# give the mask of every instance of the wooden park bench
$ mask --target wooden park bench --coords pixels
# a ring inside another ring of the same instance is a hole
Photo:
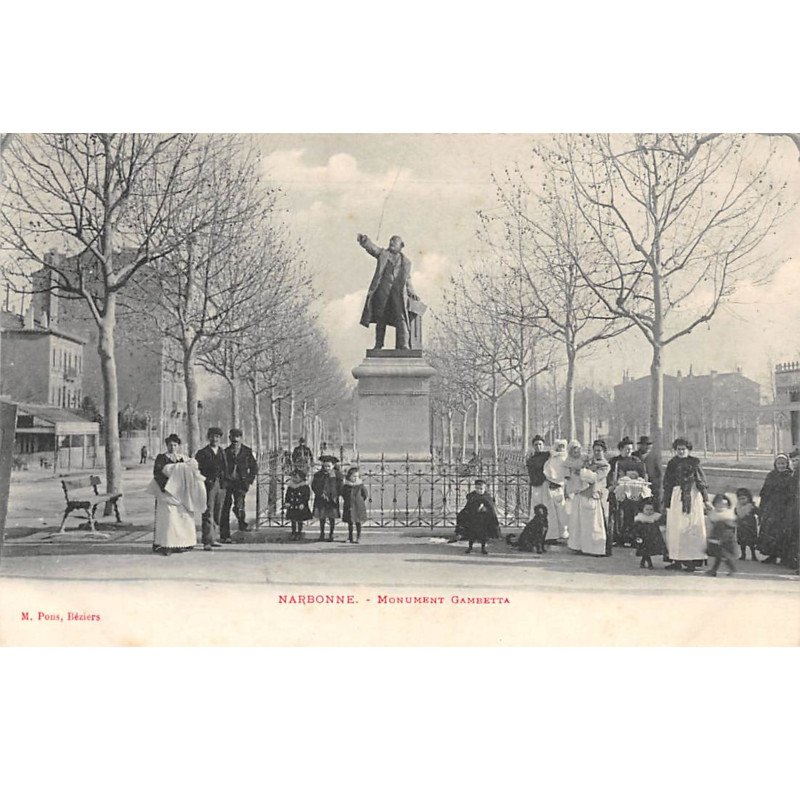
[[[66,507],[60,528],[59,533],[64,533],[67,517],[74,511],[84,511],[87,517],[88,525],[91,531],[96,532],[95,520],[96,509],[101,503],[105,503],[108,511],[108,505],[113,506],[117,522],[121,522],[118,503],[123,493],[113,494],[99,494],[98,487],[102,482],[100,477],[92,475],[75,478],[69,478],[61,481],[62,486],[66,500]]]

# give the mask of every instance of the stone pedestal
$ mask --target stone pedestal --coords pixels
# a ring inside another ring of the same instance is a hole
[[[430,400],[430,381],[437,372],[426,362],[421,350],[384,350],[367,350],[365,360],[351,372],[358,381],[357,394],[357,448],[360,462],[381,461],[402,461],[425,462],[431,459]]]

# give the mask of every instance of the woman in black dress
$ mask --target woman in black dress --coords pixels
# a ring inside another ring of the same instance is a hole
[[[758,550],[767,557],[763,563],[776,563],[789,549],[794,527],[793,511],[796,501],[796,480],[790,469],[789,457],[782,453],[776,457],[772,471],[767,475],[760,494],[761,527],[758,542]]]

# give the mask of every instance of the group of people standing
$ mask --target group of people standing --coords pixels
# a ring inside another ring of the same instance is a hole
[[[343,477],[337,457],[325,453],[320,457],[321,467],[313,476],[310,486],[307,481],[307,473],[300,464],[305,462],[307,455],[304,450],[300,450],[293,467],[284,497],[284,511],[291,524],[292,541],[300,541],[304,539],[303,525],[308,520],[317,518],[319,525],[319,541],[325,541],[326,527],[328,532],[327,541],[333,542],[336,520],[341,517],[348,526],[348,543],[360,543],[362,523],[366,521],[368,495],[357,466],[351,466]],[[302,439],[295,453],[302,447],[310,452]],[[313,509],[309,506],[313,495]]]
[[[223,431],[217,427],[210,427],[207,432],[208,443],[192,457],[180,453],[182,442],[178,435],[172,434],[165,439],[166,450],[154,460],[153,477],[147,491],[155,497],[155,526],[153,551],[164,556],[193,549],[197,542],[194,517],[199,510],[202,514],[201,539],[204,551],[209,551],[233,542],[230,525],[230,515],[233,510],[240,532],[249,530],[246,520],[245,497],[259,471],[252,449],[242,443],[243,432],[233,427],[229,432],[229,447],[222,448]]]
[[[565,539],[573,552],[599,556],[611,555],[612,544],[609,520],[614,514],[618,544],[637,544],[642,567],[652,568],[652,556],[663,555],[669,570],[693,572],[712,556],[716,562],[709,571],[714,576],[723,560],[733,572],[736,546],[741,548],[740,559],[745,559],[748,548],[754,560],[756,548],[767,557],[764,563],[779,563],[797,569],[798,527],[798,453],[780,454],[766,479],[757,505],[750,490],[743,488],[736,490],[736,504],[723,492],[710,500],[707,481],[699,459],[691,454],[693,444],[681,436],[672,443],[673,454],[663,474],[649,437],[641,437],[637,451],[628,437],[618,443],[619,454],[608,461],[605,442],[597,439],[586,453],[578,441],[557,440],[551,453],[541,436],[532,439],[532,452],[526,462],[530,483],[531,521],[543,515],[550,520],[548,540]]]

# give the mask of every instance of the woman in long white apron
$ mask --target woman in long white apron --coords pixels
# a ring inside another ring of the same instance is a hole
[[[603,503],[605,491],[605,482],[610,468],[605,456],[605,444],[598,440],[593,445],[592,455],[585,459],[579,459],[580,443],[571,442],[567,462],[570,472],[566,485],[566,490],[572,497],[568,523],[569,533],[568,545],[572,551],[598,556],[605,556],[607,535]]]
[[[665,541],[670,562],[666,569],[678,571],[684,569],[693,573],[706,557],[707,540],[704,511],[710,507],[706,480],[699,459],[690,455],[692,444],[684,438],[678,438],[673,443],[674,456],[668,463],[664,474],[663,493],[666,512],[666,528]]]
[[[175,433],[166,438],[167,452],[157,455],[154,465],[154,476],[146,491],[155,496],[155,527],[153,551],[165,555],[192,549],[197,543],[195,514],[202,513],[206,504],[206,489],[196,461],[192,458],[187,458],[179,453],[181,440]]]
[[[539,435],[535,435],[532,441],[533,452],[526,461],[530,482],[529,499],[530,519],[533,519],[533,510],[538,505],[543,505],[548,511],[548,526],[547,541],[553,541],[566,538],[567,532],[567,517],[564,505],[563,486],[564,479],[563,470],[563,458],[556,457],[553,463],[554,468],[551,472],[557,480],[553,480],[548,474],[547,467],[552,459],[552,454],[546,450],[544,439]]]

